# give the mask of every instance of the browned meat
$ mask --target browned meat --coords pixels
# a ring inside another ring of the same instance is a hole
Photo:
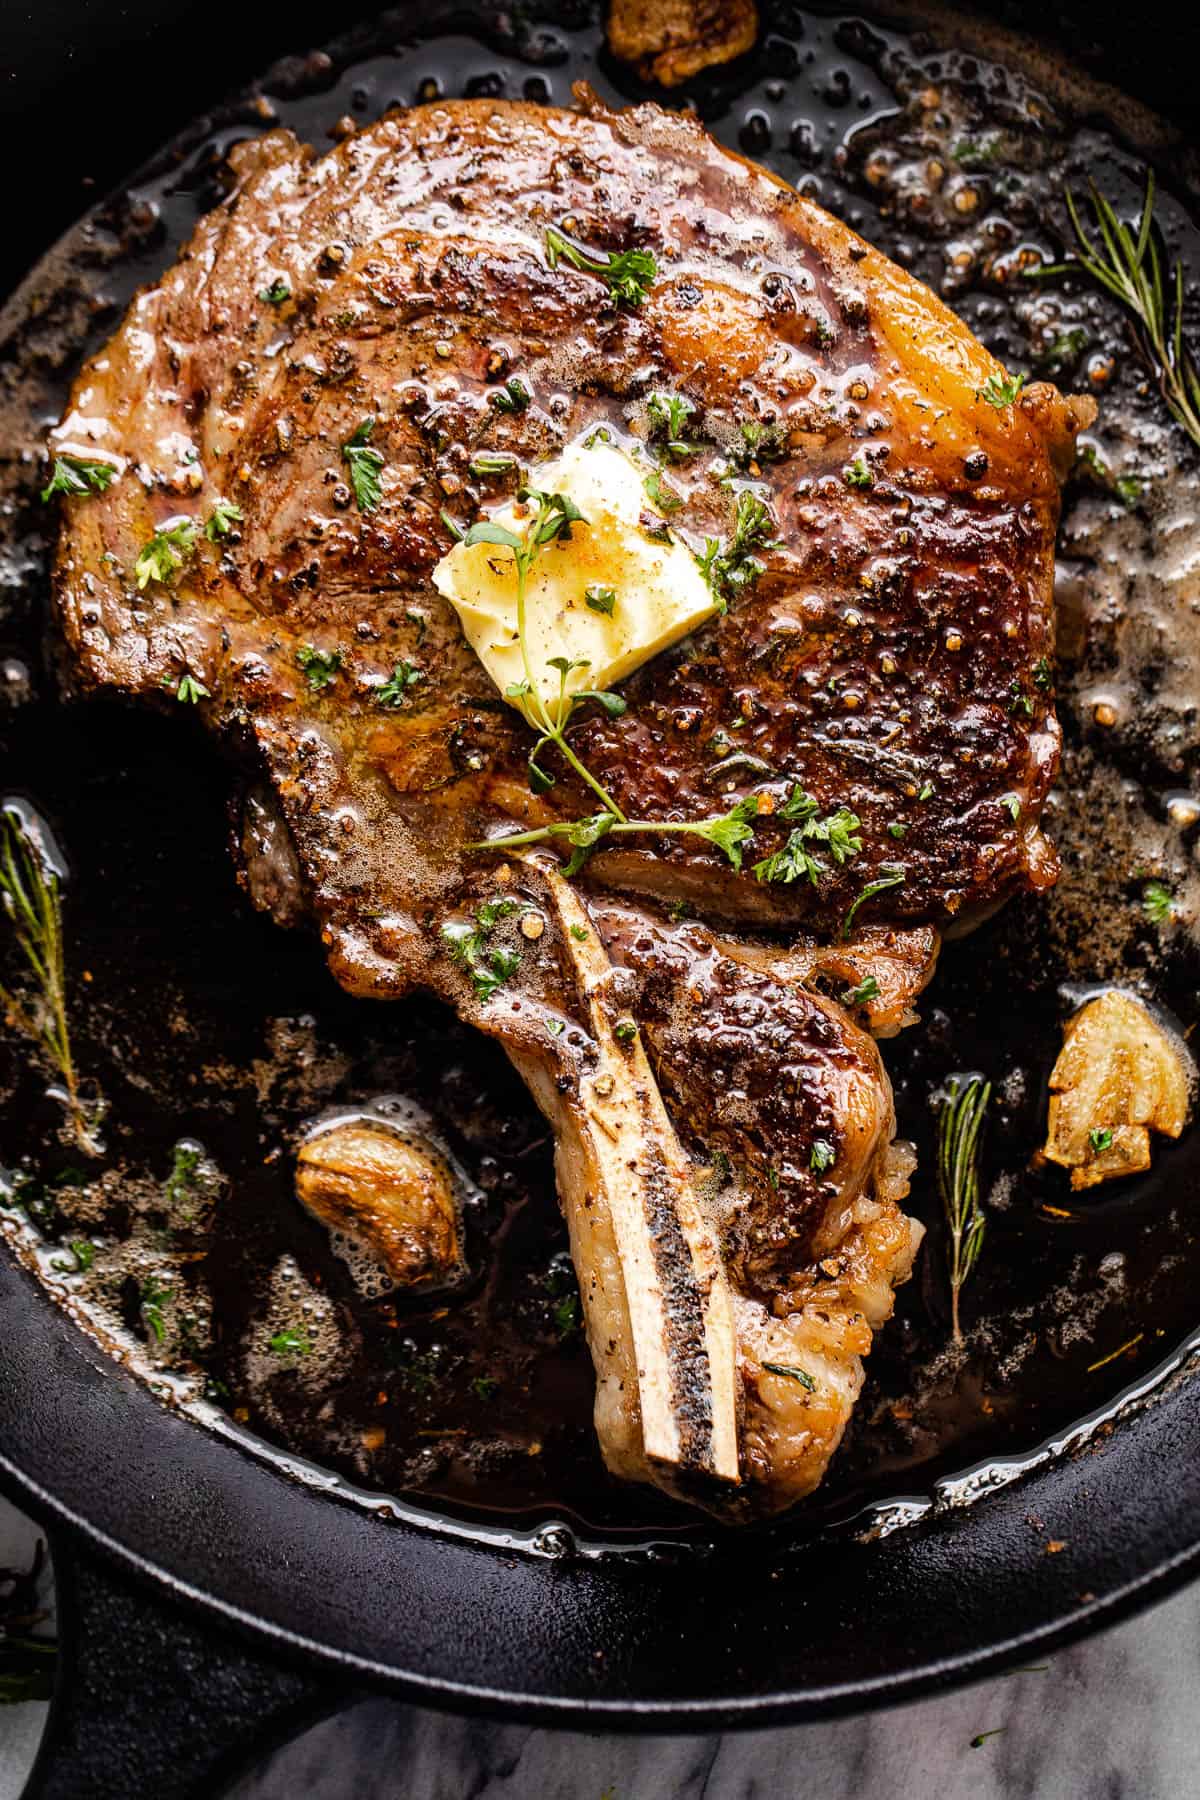
[[[752,49],[759,28],[755,0],[613,0],[608,23],[608,42],[614,56],[634,66],[642,77],[667,87],[676,86],[706,68],[728,62]]]
[[[427,984],[502,1039],[551,1119],[600,1380],[596,1415],[611,1463],[733,1511],[785,1504],[821,1476],[861,1379],[859,1358],[913,1255],[887,1081],[871,1043],[828,995],[872,977],[879,993],[848,1001],[881,1034],[902,1025],[936,954],[936,927],[1054,878],[1055,860],[1037,825],[1058,752],[1048,655],[1058,479],[1082,414],[1045,385],[994,404],[1004,372],[933,297],[807,201],[713,144],[693,121],[646,107],[611,116],[586,96],[579,115],[486,100],[393,114],[318,160],[280,131],[233,152],[234,189],[78,380],[54,450],[107,459],[118,473],[106,492],[69,503],[56,567],[59,608],[82,685],[197,701],[209,726],[240,746],[260,785],[245,833],[253,893],[283,915],[315,918],[336,976],[354,992],[388,997]],[[752,796],[756,845],[740,873],[697,837],[625,836],[600,845],[582,880],[628,897],[589,911],[541,852],[520,866],[474,847],[495,831],[575,819],[595,803],[562,763],[549,793],[529,789],[529,727],[497,691],[429,577],[452,541],[443,510],[465,525],[512,492],[479,454],[532,464],[602,425],[627,444],[651,439],[654,393],[687,400],[685,452],[656,443],[678,539],[731,554],[740,495],[768,510],[725,614],[626,680],[622,717],[584,708],[570,741],[626,812],[648,820],[700,820]],[[803,788],[820,816],[853,809],[856,843],[787,881],[756,879],[749,866],[789,842],[785,802]],[[545,258],[550,225],[605,253],[642,247],[658,260],[642,304],[617,304],[597,275]],[[805,924],[813,939],[791,952],[671,929],[626,902],[652,895],[729,926]],[[744,1374],[750,1349],[783,1367],[793,1328],[819,1365],[762,1387]],[[724,1198],[705,1190],[699,1165],[718,1151],[736,1165]],[[353,446],[369,450],[377,496],[355,492]],[[829,1180],[812,1157],[816,1133],[835,1152]]]

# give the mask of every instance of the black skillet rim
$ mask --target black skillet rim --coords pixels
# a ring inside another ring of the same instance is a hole
[[[965,1508],[865,1544],[847,1538],[785,1553],[735,1541],[706,1563],[552,1560],[441,1536],[401,1519],[386,1520],[287,1476],[162,1404],[45,1296],[13,1260],[0,1257],[0,1477],[13,1498],[176,1602],[222,1620],[281,1653],[426,1703],[563,1725],[692,1730],[802,1721],[915,1698],[1108,1625],[1181,1583],[1200,1562],[1200,1386],[1182,1379],[1117,1431]]]

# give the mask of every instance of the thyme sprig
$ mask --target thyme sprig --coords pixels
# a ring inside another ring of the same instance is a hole
[[[1039,276],[1069,272],[1079,266],[1133,316],[1143,352],[1155,371],[1161,395],[1172,416],[1196,446],[1200,447],[1200,373],[1183,337],[1183,269],[1178,259],[1171,273],[1166,272],[1154,224],[1155,185],[1153,173],[1148,171],[1142,208],[1135,232],[1122,222],[1111,203],[1092,182],[1089,190],[1097,241],[1088,233],[1073,195],[1067,190],[1066,203],[1077,241],[1076,262],[1049,266],[1036,271]]]
[[[572,238],[558,226],[546,227],[544,241],[547,264],[553,272],[561,261],[582,272],[597,275],[605,282],[615,303],[635,307],[642,304],[658,273],[656,259],[652,252],[636,248],[613,254],[597,253]]]
[[[61,1080],[73,1134],[80,1148],[89,1155],[101,1154],[96,1137],[94,1111],[81,1096],[69,1034],[59,879],[14,810],[0,812],[0,901],[36,990],[31,1003],[0,986],[0,1001],[13,1025],[42,1048]]]
[[[960,1293],[978,1262],[986,1230],[986,1218],[979,1196],[979,1149],[985,1114],[991,1098],[991,1084],[974,1074],[964,1081],[952,1077],[938,1119],[937,1182],[949,1234],[948,1259],[953,1336],[956,1343],[961,1343]]]

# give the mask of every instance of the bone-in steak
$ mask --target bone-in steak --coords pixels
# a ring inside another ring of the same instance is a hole
[[[694,121],[645,106],[614,116],[584,94],[578,114],[485,100],[393,114],[319,158],[280,131],[233,151],[233,189],[78,380],[54,452],[108,460],[119,473],[105,492],[68,502],[57,564],[57,599],[81,684],[197,701],[208,725],[240,746],[272,804],[247,831],[273,841],[274,906],[316,919],[337,978],[364,995],[430,985],[503,1040],[559,1133],[559,1168],[600,1380],[597,1420],[609,1462],[732,1512],[785,1504],[818,1481],[859,1389],[862,1356],[914,1251],[886,1076],[864,1026],[895,1030],[933,966],[937,927],[1054,879],[1055,859],[1037,824],[1058,755],[1051,680],[1053,547],[1060,479],[1082,412],[1042,383],[1021,391],[938,300],[817,208],[709,139]],[[573,891],[544,851],[509,860],[473,848],[490,834],[578,818],[595,802],[562,764],[549,792],[529,787],[530,728],[492,683],[430,577],[460,528],[513,496],[510,476],[599,428],[661,464],[672,532],[699,553],[733,543],[739,495],[750,494],[769,518],[721,616],[625,681],[623,715],[583,708],[571,742],[627,814],[644,820],[703,820],[757,794],[754,854],[739,871],[697,837],[628,836],[601,843]],[[820,817],[851,808],[860,847],[775,881],[750,872],[788,841],[787,799],[801,791]],[[658,266],[641,304],[624,303],[595,272],[546,259],[547,227],[605,254],[647,249]],[[866,980],[857,1018],[812,991],[829,960]],[[665,392],[687,401],[685,447],[671,451],[649,403]],[[811,935],[788,952],[729,932],[800,924]],[[652,902],[686,903],[725,935],[661,917]],[[461,951],[468,927],[481,934],[474,976]],[[526,910],[546,929],[520,936]]]

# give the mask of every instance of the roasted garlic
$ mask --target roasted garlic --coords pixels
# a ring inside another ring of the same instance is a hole
[[[296,1193],[303,1205],[333,1232],[342,1234],[366,1251],[396,1285],[411,1288],[441,1285],[460,1275],[463,1266],[460,1207],[452,1171],[434,1148],[381,1120],[355,1119],[335,1123],[316,1132],[301,1148],[296,1169]]]
[[[1076,1190],[1146,1170],[1151,1163],[1150,1130],[1178,1138],[1188,1115],[1194,1068],[1181,1040],[1159,1023],[1139,999],[1111,990],[1085,1005],[1068,1023],[1061,1052],[1050,1077],[1051,1096],[1045,1157],[1071,1171],[1071,1187]]]

